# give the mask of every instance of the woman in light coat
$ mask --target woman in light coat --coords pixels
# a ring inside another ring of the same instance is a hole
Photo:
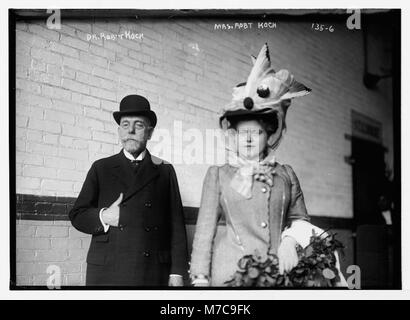
[[[297,177],[291,166],[278,164],[275,160],[274,152],[279,144],[285,125],[285,114],[292,98],[300,97],[309,93],[310,89],[295,80],[287,70],[276,72],[271,68],[268,48],[266,43],[255,61],[253,68],[246,82],[234,88],[232,102],[224,108],[220,120],[220,124],[227,134],[228,142],[227,163],[221,167],[213,166],[209,168],[204,181],[201,202],[193,244],[190,271],[193,286],[224,286],[226,281],[230,280],[238,268],[238,260],[245,255],[257,253],[263,257],[270,253],[278,255],[280,272],[289,271],[299,262],[295,247],[298,243],[304,247],[308,244],[313,228],[318,229],[310,224],[301,188]],[[226,228],[216,228],[221,219],[226,222]]]

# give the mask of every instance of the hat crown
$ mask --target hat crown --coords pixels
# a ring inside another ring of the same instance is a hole
[[[112,114],[115,120],[119,125],[122,116],[145,116],[150,120],[152,127],[156,127],[157,119],[156,114],[151,110],[149,101],[145,97],[138,95],[128,95],[121,100],[119,108],[119,111],[116,111]]]
[[[137,111],[146,111],[150,110],[150,104],[148,100],[144,97],[139,95],[128,95],[121,100],[120,105],[120,112]]]

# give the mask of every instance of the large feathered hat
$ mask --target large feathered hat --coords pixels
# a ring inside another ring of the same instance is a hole
[[[257,115],[262,115],[276,112],[278,120],[277,138],[270,141],[275,141],[275,148],[280,138],[285,127],[285,119],[287,108],[289,107],[291,99],[309,94],[311,89],[296,81],[291,73],[287,70],[283,69],[276,72],[271,66],[269,51],[267,43],[265,43],[256,59],[252,55],[253,67],[246,82],[238,85],[233,90],[231,102],[226,105],[222,110],[220,118],[220,124],[223,130],[229,128],[229,119],[236,116]]]

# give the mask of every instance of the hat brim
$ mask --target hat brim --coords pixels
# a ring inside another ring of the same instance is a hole
[[[248,115],[250,116],[270,114],[276,112],[277,112],[277,110],[270,108],[264,108],[266,109],[254,110],[243,109],[231,111],[226,111],[220,118],[220,125],[224,118],[243,117]]]
[[[120,125],[120,123],[121,117],[126,116],[143,116],[148,118],[150,122],[152,127],[155,127],[157,123],[157,118],[155,112],[151,110],[144,110],[140,111],[114,111],[113,116],[117,124]]]

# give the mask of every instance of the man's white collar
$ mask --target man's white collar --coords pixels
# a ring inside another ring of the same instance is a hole
[[[137,158],[133,158],[135,157],[130,153],[124,149],[123,150],[125,157],[132,161],[135,160],[140,160],[144,159],[144,158],[146,154],[146,149],[145,149],[139,154]]]

